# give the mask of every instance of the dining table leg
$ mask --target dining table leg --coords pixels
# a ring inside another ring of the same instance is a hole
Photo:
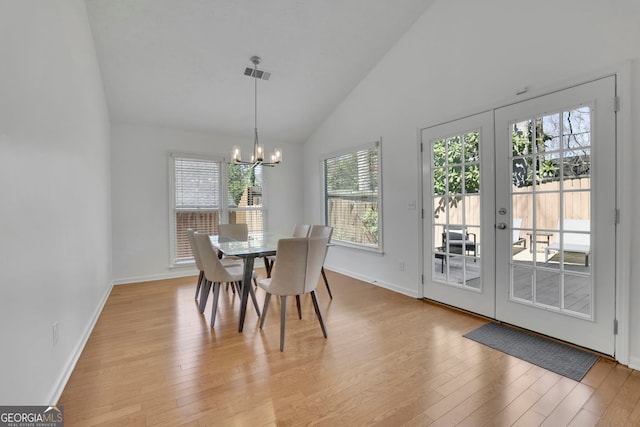
[[[251,256],[247,256],[244,260],[244,273],[242,291],[241,297],[240,314],[238,332],[242,332],[243,330],[247,304],[249,297],[249,291],[252,284],[251,282],[254,265],[254,261],[255,257]]]

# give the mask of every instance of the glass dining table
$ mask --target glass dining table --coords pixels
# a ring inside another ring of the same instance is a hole
[[[277,233],[267,232],[261,233],[250,233],[247,240],[219,240],[217,235],[210,236],[211,243],[216,248],[225,256],[233,256],[243,258],[244,262],[243,283],[241,296],[240,315],[239,319],[238,332],[242,332],[243,330],[247,304],[249,297],[249,289],[250,289],[255,258],[275,255],[277,251],[278,241],[283,238],[288,238],[289,236]]]

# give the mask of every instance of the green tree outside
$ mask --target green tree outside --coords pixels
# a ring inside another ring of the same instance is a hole
[[[246,188],[256,186],[256,181],[255,168],[246,165],[228,164],[228,189],[235,206],[239,206],[243,194]]]

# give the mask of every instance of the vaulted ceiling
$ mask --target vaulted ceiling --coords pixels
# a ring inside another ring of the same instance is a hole
[[[131,123],[217,133],[252,138],[254,122],[254,80],[243,74],[245,67],[251,66],[250,56],[257,55],[263,58],[259,68],[272,73],[268,81],[258,80],[258,126],[261,139],[302,144],[331,112],[370,71],[434,0],[85,0],[105,88],[111,120],[116,123]]]

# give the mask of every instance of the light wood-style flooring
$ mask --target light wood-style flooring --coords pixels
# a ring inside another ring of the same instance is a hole
[[[328,331],[328,339],[323,338],[309,296],[303,297],[303,320],[298,320],[293,298],[289,305],[285,352],[279,352],[279,302],[273,297],[264,330],[260,331],[255,311],[249,305],[243,334],[237,333],[238,300],[229,292],[222,292],[215,329],[209,329],[210,300],[204,316],[200,314],[194,301],[195,277],[115,286],[58,404],[64,406],[66,426],[113,426],[118,425],[161,426],[296,426],[300,425],[345,426],[507,425],[528,426],[640,425],[640,372],[601,358],[581,382],[570,380],[462,337],[487,320],[414,299],[328,271],[334,299],[330,301],[323,283],[317,288]],[[258,290],[260,304],[265,294]]]

